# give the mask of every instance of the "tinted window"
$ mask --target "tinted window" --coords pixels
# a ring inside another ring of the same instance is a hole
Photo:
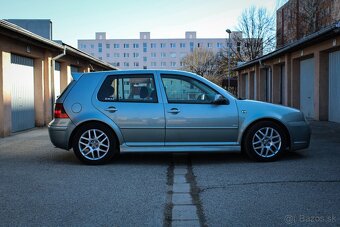
[[[151,102],[158,102],[157,97],[153,76],[151,75],[129,75],[122,77],[112,76],[108,76],[104,81],[99,91],[97,96],[98,100],[106,102]]]
[[[206,85],[199,81],[188,77],[184,77],[171,75],[162,75],[162,81],[164,86],[168,101],[168,103],[194,103],[205,104],[212,103],[216,94],[218,94],[215,91]]]

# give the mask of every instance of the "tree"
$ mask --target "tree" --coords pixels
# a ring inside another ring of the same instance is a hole
[[[210,50],[203,48],[195,48],[192,53],[189,54],[182,59],[183,64],[182,69],[183,70],[195,73],[219,85],[222,85],[222,81],[225,77],[227,73],[227,63],[226,56],[223,51],[218,52],[220,53],[215,54]]]
[[[270,14],[265,8],[259,8],[252,6],[249,8],[244,10],[239,18],[239,22],[237,28],[241,33],[239,34],[233,35],[232,39],[234,44],[231,49],[234,54],[238,60],[243,62],[251,60],[261,56],[265,53],[273,51],[275,47],[275,19],[274,14]]]
[[[181,69],[195,73],[203,77],[207,75],[212,73],[214,54],[213,52],[204,48],[195,48],[192,53],[189,54],[185,56],[182,60],[183,64],[183,68]]]
[[[320,19],[328,15],[320,15],[325,13],[325,11],[321,10],[323,1],[321,0],[305,0],[303,1],[297,1],[299,12],[295,12],[299,14],[300,15],[297,15],[299,19],[297,21],[300,25],[301,29],[299,29],[300,35],[299,33],[299,38],[314,32],[318,31],[320,28],[320,22],[319,24]]]

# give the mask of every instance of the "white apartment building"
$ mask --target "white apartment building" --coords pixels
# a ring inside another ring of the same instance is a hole
[[[106,32],[96,32],[96,39],[78,40],[78,48],[83,51],[91,55],[122,69],[179,69],[183,65],[182,60],[187,54],[192,52],[196,48],[205,48],[211,50],[216,53],[227,46],[228,40],[225,38],[196,38],[196,32],[185,32],[185,38],[171,39],[150,39],[150,32],[140,32],[140,39],[106,39]]]

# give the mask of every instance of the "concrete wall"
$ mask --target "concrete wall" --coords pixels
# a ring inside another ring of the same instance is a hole
[[[314,104],[315,120],[328,120],[328,98],[329,94],[328,67],[328,57],[329,53],[340,49],[340,36],[335,37],[298,50],[286,53],[268,60],[263,61],[261,65],[257,64],[249,67],[242,70],[238,71],[239,79],[239,93],[241,96],[245,94],[244,90],[244,75],[255,73],[255,80],[254,89],[249,90],[255,93],[249,97],[257,100],[266,101],[265,93],[267,92],[265,84],[265,73],[266,69],[270,69],[272,72],[272,85],[270,102],[275,103],[280,103],[280,83],[282,82],[282,98],[281,102],[283,105],[300,108],[300,61],[312,57],[315,59],[314,92]],[[280,75],[281,73],[280,67],[284,67],[284,75]],[[281,76],[283,77],[281,82]]]

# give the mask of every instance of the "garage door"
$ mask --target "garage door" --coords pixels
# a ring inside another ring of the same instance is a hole
[[[310,59],[302,60],[300,63],[300,108],[307,118],[315,119],[314,118],[314,58],[308,58]]]
[[[56,100],[58,96],[59,96],[61,91],[60,88],[61,87],[60,84],[60,64],[59,62],[55,62],[54,80],[54,95],[55,99],[53,100]]]
[[[10,78],[11,84],[11,104],[12,110],[11,114],[12,118],[12,132],[16,132],[28,129],[35,127],[35,121],[34,98],[34,74],[33,59],[11,54]]]
[[[340,51],[336,51],[329,54],[329,121],[337,122],[340,123],[340,70]]]

